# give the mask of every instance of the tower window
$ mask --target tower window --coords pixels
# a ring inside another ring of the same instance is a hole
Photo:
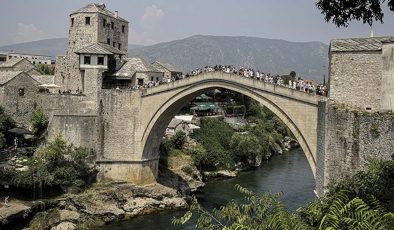
[[[91,64],[91,57],[89,56],[84,56],[84,64]]]
[[[114,29],[114,22],[111,22],[111,29]]]
[[[103,27],[106,27],[107,22],[106,19],[103,19]]]
[[[121,43],[118,44],[118,48],[120,51],[121,47]]]
[[[113,47],[116,47],[116,42],[113,42]]]
[[[125,25],[122,25],[122,33],[125,33]]]
[[[18,91],[19,96],[24,96],[25,94],[25,89],[23,88],[19,88]]]
[[[90,25],[90,17],[85,17],[85,25]]]
[[[75,25],[74,24],[74,18],[71,18],[71,26]]]
[[[100,55],[97,60],[97,64],[100,65],[104,65],[104,57],[100,57]]]
[[[107,39],[107,43],[109,46],[110,42],[110,38]]]

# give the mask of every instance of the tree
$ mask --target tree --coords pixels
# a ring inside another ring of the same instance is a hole
[[[296,72],[295,71],[291,71],[289,75],[294,79],[292,80],[294,80],[296,76]]]
[[[390,10],[394,12],[394,0],[329,0],[318,0],[316,3],[317,8],[319,9],[324,16],[327,22],[331,21],[338,27],[347,27],[351,20],[363,21],[363,24],[368,23],[371,27],[374,21],[379,21],[383,23],[384,14],[382,10],[382,4],[387,3]]]
[[[37,137],[43,133],[46,129],[48,124],[48,116],[46,115],[41,107],[35,106],[34,110],[32,112],[30,120],[32,124],[33,130],[33,134]]]
[[[0,149],[1,149],[7,146],[7,144],[11,143],[12,139],[11,135],[7,135],[8,130],[14,128],[15,126],[16,125],[14,120],[7,114],[6,114],[4,109],[0,105]]]

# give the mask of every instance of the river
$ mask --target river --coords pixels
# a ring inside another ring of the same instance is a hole
[[[297,148],[278,156],[273,157],[256,170],[242,173],[236,178],[208,182],[206,186],[198,196],[199,201],[202,206],[208,209],[214,208],[224,204],[233,199],[238,200],[242,199],[242,195],[236,191],[234,185],[239,184],[257,193],[269,191],[276,193],[283,192],[282,200],[289,210],[293,210],[308,203],[315,198],[313,191],[315,184],[312,172],[305,156],[301,149]],[[194,223],[192,222],[185,226],[173,226],[171,223],[172,216],[181,216],[185,211],[172,211],[138,217],[128,221],[118,222],[99,229],[106,230],[115,230],[128,229],[143,230],[194,229]]]

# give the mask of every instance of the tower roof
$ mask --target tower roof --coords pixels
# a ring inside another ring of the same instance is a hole
[[[74,14],[81,13],[100,13],[105,15],[116,19],[121,20],[128,23],[128,21],[118,16],[117,15],[117,14],[106,9],[106,8],[105,4],[101,3],[91,3],[87,5],[74,12],[70,14],[70,16]]]
[[[100,43],[93,43],[93,44],[86,46],[76,51],[75,52],[75,53],[80,54],[102,54],[107,55],[116,54],[120,54],[124,55],[125,53],[116,48],[106,44]]]
[[[337,39],[331,40],[330,51],[333,52],[340,52],[361,51],[378,51],[382,50],[382,44],[388,42],[393,42],[394,40],[394,36],[388,36],[384,37],[379,37],[359,38]]]

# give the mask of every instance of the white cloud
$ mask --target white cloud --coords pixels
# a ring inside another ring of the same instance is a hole
[[[39,40],[44,38],[45,34],[42,30],[38,29],[34,24],[30,24],[18,23],[17,26],[17,30],[15,35],[14,40],[15,43],[31,41]]]
[[[140,21],[140,26],[138,30],[132,27],[129,27],[129,39],[132,44],[153,45],[151,44],[157,43],[156,42],[152,35],[155,32],[157,24],[164,15],[164,11],[155,5],[151,5],[146,7],[144,13],[141,18]]]
[[[152,5],[146,7],[143,15],[141,19],[141,22],[142,26],[153,26],[158,20],[164,16],[164,11],[156,6],[157,5]]]
[[[155,40],[145,31],[140,32],[131,27],[129,27],[129,40],[131,44],[149,45],[151,45],[155,43]]]

